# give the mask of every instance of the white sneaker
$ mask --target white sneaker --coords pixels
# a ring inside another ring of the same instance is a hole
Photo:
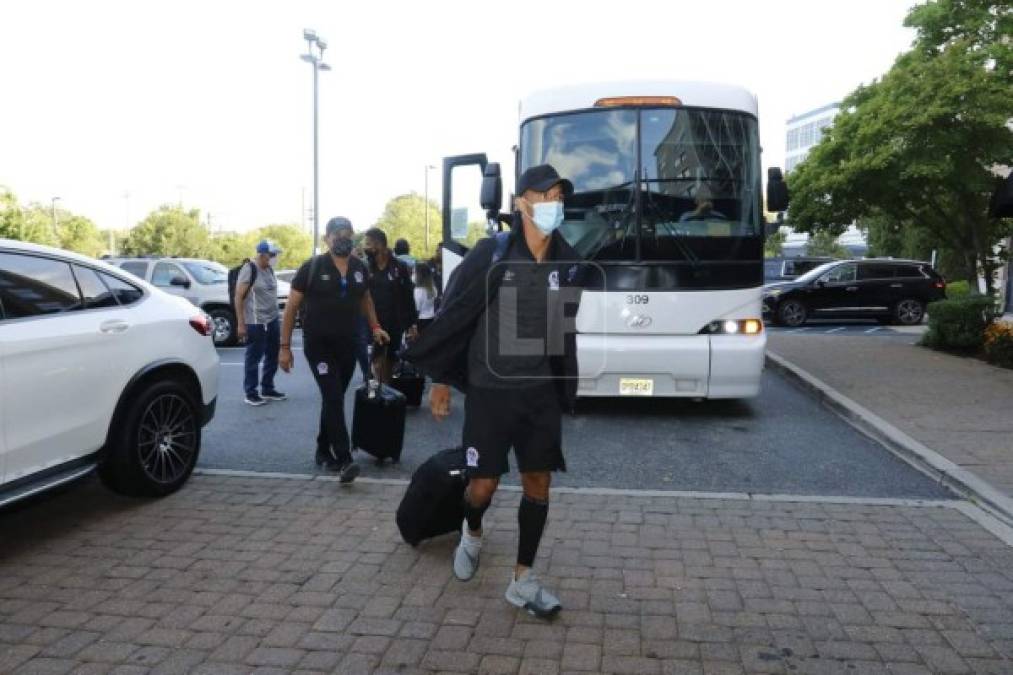
[[[517,607],[524,609],[536,617],[548,619],[556,615],[561,609],[561,603],[554,595],[543,587],[540,580],[529,569],[519,578],[513,578],[505,594],[506,600]]]
[[[454,551],[453,571],[456,578],[461,581],[468,581],[474,576],[478,568],[482,543],[481,537],[473,537],[468,531],[467,520],[462,527],[462,533],[460,542]]]

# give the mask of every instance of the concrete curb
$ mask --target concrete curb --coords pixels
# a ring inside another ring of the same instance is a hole
[[[1013,526],[1013,500],[972,472],[961,467],[905,433],[885,420],[798,366],[768,350],[766,354],[766,363],[774,370],[788,377],[810,393],[821,403],[836,413],[865,434],[885,447],[903,460],[994,516],[1008,526]]]

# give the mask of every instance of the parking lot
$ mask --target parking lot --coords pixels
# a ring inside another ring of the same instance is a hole
[[[583,399],[577,415],[564,418],[564,441],[569,471],[556,477],[557,484],[570,486],[775,494],[945,498],[949,493],[826,410],[778,374],[766,372],[761,397],[747,401],[726,401]],[[291,375],[278,374],[277,385],[291,398],[254,409],[242,400],[243,349],[222,349],[220,392],[217,419],[206,431],[199,468],[314,475],[313,451],[319,412],[319,395],[296,339],[296,367]],[[450,419],[436,423],[426,408],[408,411],[404,453],[400,465],[376,466],[369,455],[356,453],[364,476],[376,478],[407,478],[416,466],[438,450],[458,444],[461,427],[463,397],[456,395]],[[355,376],[345,403],[349,421],[354,389],[362,382]]]

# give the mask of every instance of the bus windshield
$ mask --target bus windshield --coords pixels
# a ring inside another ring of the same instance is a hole
[[[528,120],[521,129],[520,171],[537,164],[551,163],[561,175],[573,181],[576,193],[565,201],[565,219],[560,231],[583,257],[604,261],[682,262],[759,260],[762,256],[762,229],[757,122],[751,115],[723,110],[684,108],[615,108],[569,113]]]

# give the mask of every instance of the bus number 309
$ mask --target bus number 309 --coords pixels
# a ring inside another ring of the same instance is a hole
[[[640,305],[649,303],[649,296],[645,294],[631,294],[626,296],[626,303],[631,304]]]

